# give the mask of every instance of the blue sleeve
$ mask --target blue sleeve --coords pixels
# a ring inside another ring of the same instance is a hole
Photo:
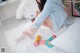
[[[43,10],[38,16],[34,22],[33,21],[32,27],[35,28],[39,28],[43,22],[47,17],[48,16],[49,16],[53,8],[53,2],[49,0],[47,0]]]

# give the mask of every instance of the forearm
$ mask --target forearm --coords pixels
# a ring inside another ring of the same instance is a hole
[[[43,10],[38,16],[35,20],[32,25],[33,28],[39,28],[44,21],[50,14],[52,10],[53,6],[52,8],[53,3],[52,2],[48,0],[45,5]]]

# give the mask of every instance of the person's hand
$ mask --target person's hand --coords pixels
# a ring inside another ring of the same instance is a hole
[[[16,39],[16,41],[17,43],[25,39],[26,38],[31,38],[32,39],[37,31],[39,29],[37,28],[33,28],[29,27],[29,28],[22,32],[21,36]]]
[[[22,33],[24,34],[22,35],[27,36],[31,38],[34,36],[38,29],[36,28],[30,28],[32,27],[29,28]]]

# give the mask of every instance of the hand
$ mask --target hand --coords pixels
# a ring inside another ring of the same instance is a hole
[[[24,31],[23,34],[24,35],[30,37],[32,37],[33,31],[32,33],[32,29],[28,29]]]
[[[23,35],[27,36],[32,38],[34,36],[38,29],[36,28],[30,28],[32,27],[29,28],[23,32]]]

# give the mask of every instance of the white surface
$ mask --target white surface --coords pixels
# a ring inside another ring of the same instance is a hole
[[[33,41],[27,38],[28,39],[26,39],[22,41],[16,45],[17,47],[15,49],[15,53],[68,53],[64,51],[59,49],[60,48],[52,47],[54,48],[49,48],[45,46],[46,45],[36,47],[33,45]]]
[[[66,31],[61,35],[51,42],[53,44],[57,47],[61,49],[69,52],[70,53],[80,53],[80,19],[78,19],[78,21],[73,24],[69,27],[67,31]]]
[[[24,52],[28,53],[26,52],[37,53],[47,53],[45,52],[50,53],[51,51],[51,53],[55,52],[53,53],[66,53],[66,52],[55,47],[52,49],[49,48],[45,46],[40,46],[37,48],[33,46],[33,41],[28,38],[22,41],[16,45],[16,39],[20,36],[23,30],[24,30],[31,25],[31,22],[27,22],[29,23],[25,23],[17,27],[5,32],[5,35],[7,39],[8,43],[10,46],[12,50],[12,52],[15,48],[15,52],[20,53],[26,53]],[[42,26],[40,30],[39,30],[36,35],[37,35],[37,34],[42,35],[43,38],[41,39],[47,39],[52,35],[51,31],[47,28],[43,27]],[[28,39],[29,39],[29,40],[28,41]],[[33,40],[34,40],[34,39],[33,38]],[[16,49],[15,47],[16,46]]]
[[[22,17],[27,18],[31,18],[31,15],[34,15],[37,8],[37,5],[35,0],[23,0],[19,6],[16,13],[16,18],[19,19],[24,18]]]
[[[20,36],[23,31],[25,30],[32,24],[31,22],[25,23],[19,26],[12,29],[11,30],[5,32],[5,36],[6,36],[8,42],[11,48],[13,50],[15,45],[16,39]],[[49,30],[46,30],[46,28],[42,29],[39,30],[39,32],[37,32],[37,34],[44,35],[45,33],[46,37],[43,37],[43,39],[45,39],[51,36],[49,35],[48,34],[51,34]],[[46,31],[48,32],[48,34],[46,34]],[[47,37],[47,36],[49,36]],[[46,30],[46,31],[45,30]]]
[[[0,16],[1,22],[5,22],[4,21],[13,17],[16,15],[17,3],[15,0],[11,1],[7,1],[2,3],[4,4],[1,4],[5,6],[1,6],[0,9]],[[6,4],[8,5],[5,5]]]
[[[31,22],[30,23],[28,22],[28,23],[25,23],[18,26],[18,27],[13,28],[5,32],[5,35],[9,45],[11,48],[11,49],[13,52],[14,48],[15,48],[16,40],[21,34],[23,30],[25,30],[26,28],[29,27],[29,25],[31,25]],[[42,29],[39,30],[39,32],[36,33],[42,35],[43,39],[48,39],[51,36],[52,33],[46,28],[42,27]],[[21,43],[16,45],[18,45],[17,48],[16,47],[17,51],[16,52],[18,52],[18,53],[22,51],[22,53],[25,52],[26,49],[23,49],[25,47],[25,48],[30,49],[26,47],[26,44],[28,44],[28,43],[32,43],[32,42],[28,41],[27,40],[21,41]],[[59,52],[62,52],[63,53],[64,51],[61,50],[57,48],[50,49],[48,48],[49,50],[53,50],[54,53],[59,53]],[[61,29],[58,34],[61,34],[63,31],[66,30],[66,28],[65,29]],[[43,46],[40,46],[40,48],[38,50],[36,49],[37,51],[43,47],[44,48],[44,50],[47,50],[48,51],[47,49],[45,49],[46,47],[45,45],[44,47]],[[33,44],[29,45],[30,47],[33,46]],[[17,48],[19,48],[19,50]],[[47,34],[47,33],[49,33]],[[25,46],[23,47],[23,46]],[[33,48],[34,49],[34,47]],[[32,50],[32,51],[34,51]],[[78,19],[79,20],[79,19]],[[44,29],[43,28],[44,28]],[[22,49],[23,49],[23,50]],[[43,49],[42,49],[43,50]],[[27,52],[27,51],[26,52]]]
[[[15,47],[16,39],[21,35],[22,31],[24,31],[28,26],[29,28],[30,22],[29,24],[25,23],[21,25],[10,30],[5,32],[5,35],[7,39],[9,45],[10,45],[12,52],[14,48]]]

